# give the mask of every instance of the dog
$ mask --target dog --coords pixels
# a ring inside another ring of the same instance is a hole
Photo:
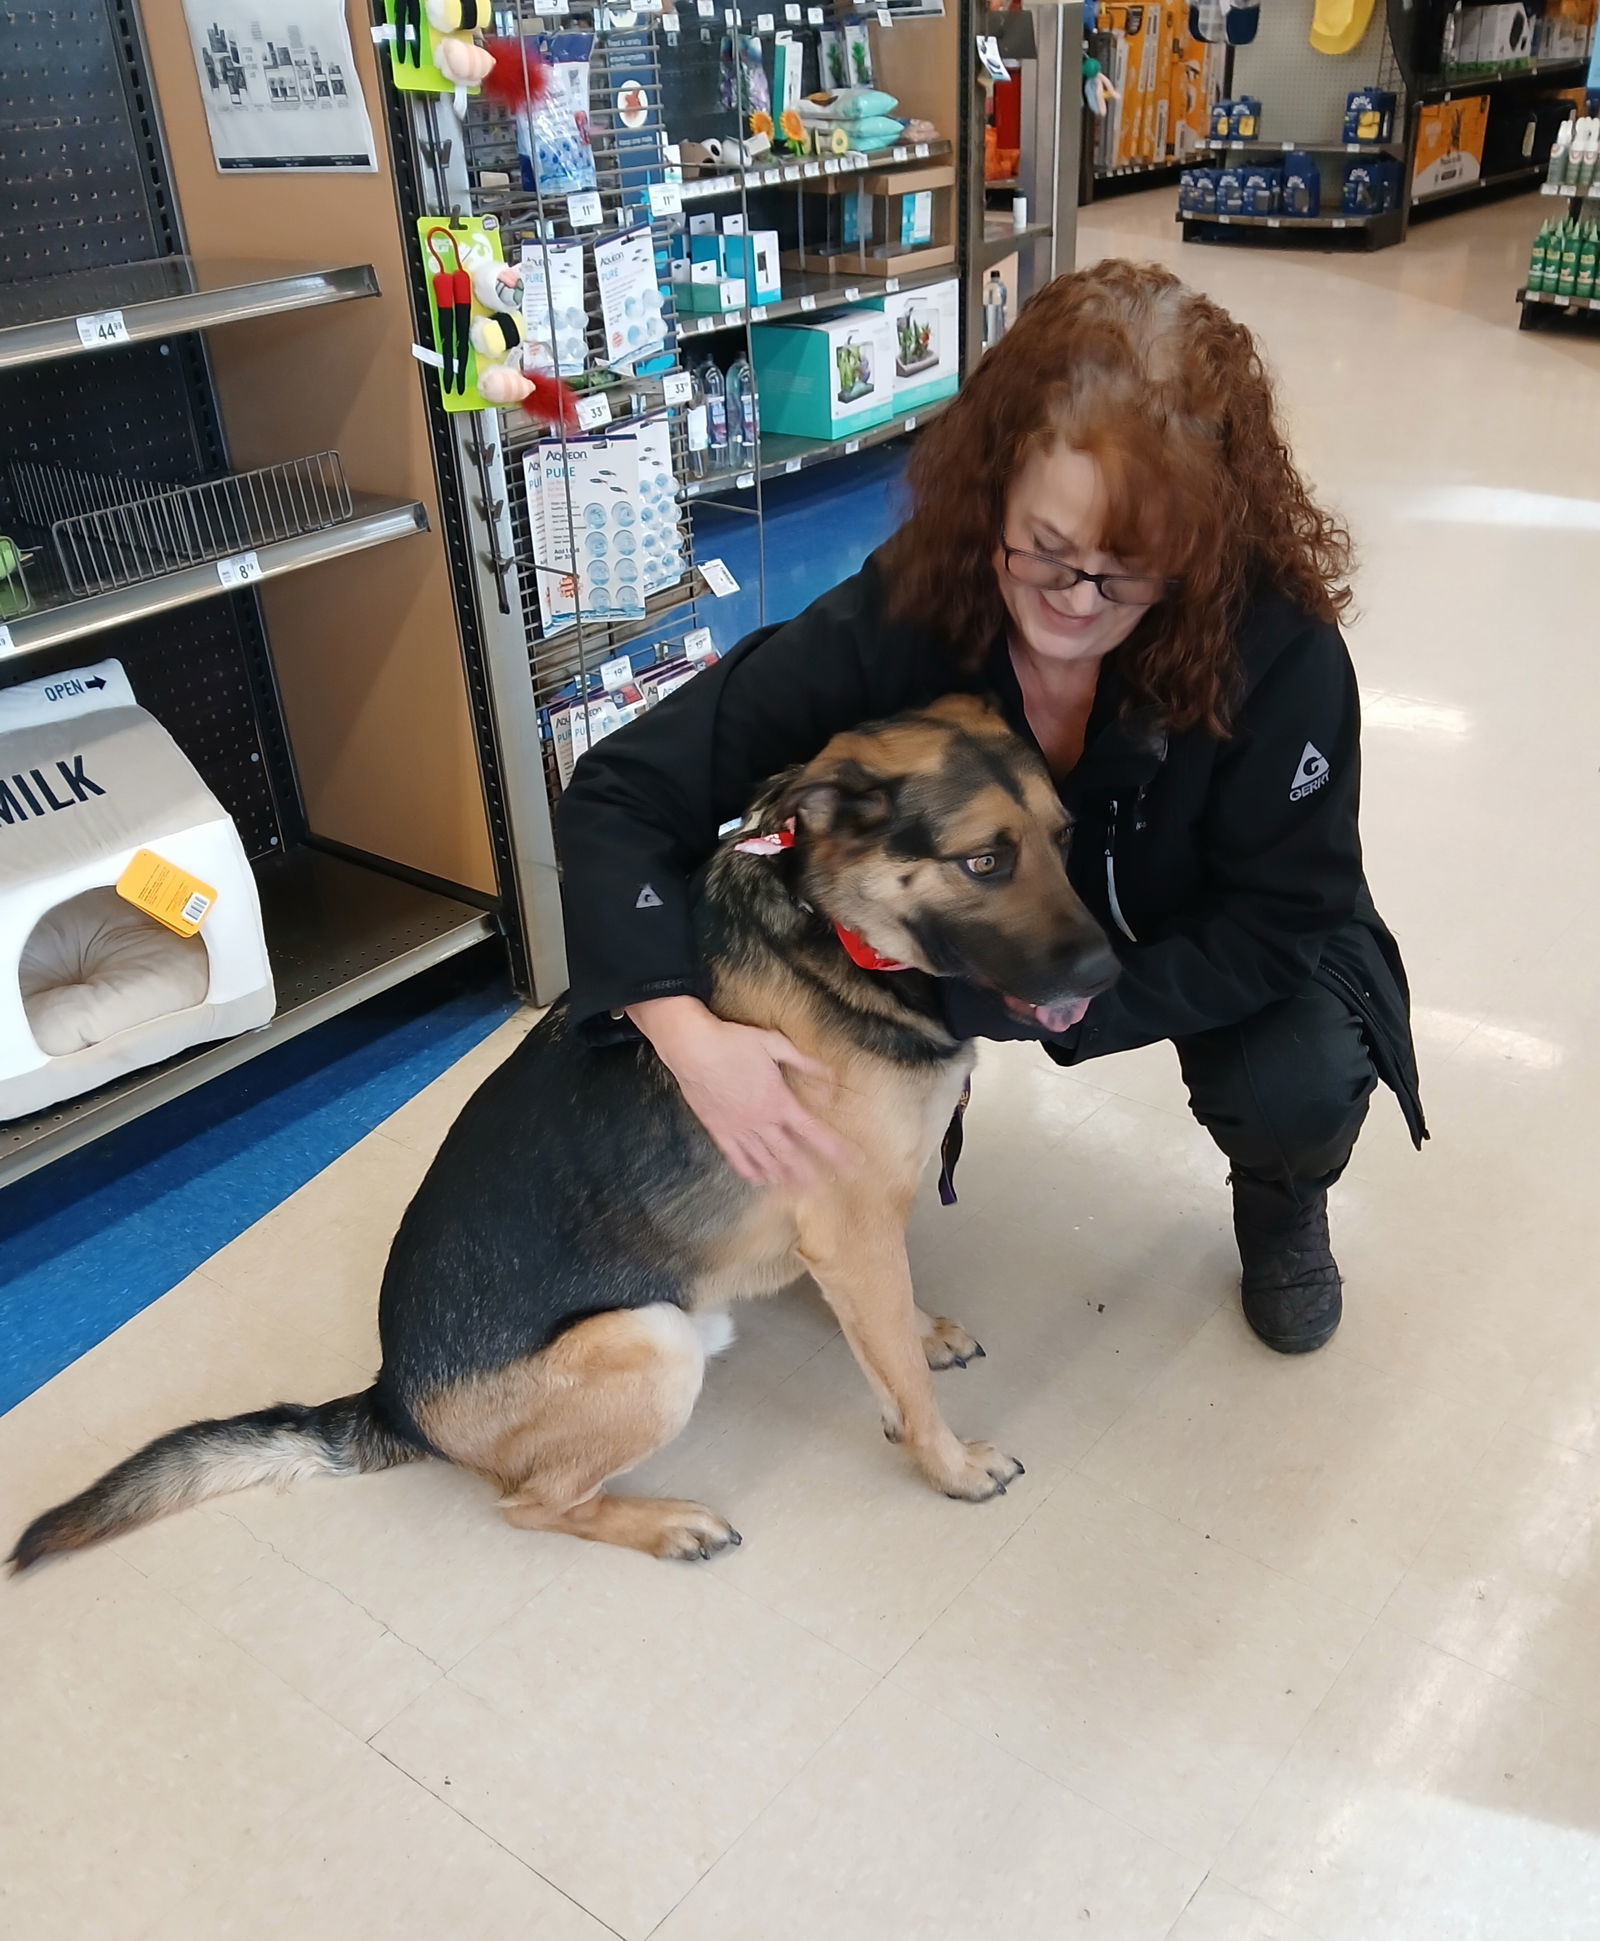
[[[791,1075],[801,1100],[860,1155],[860,1164],[798,1187],[752,1186],[732,1172],[647,1043],[586,1044],[559,1001],[462,1110],[401,1222],[379,1296],[382,1369],[370,1390],[318,1405],[286,1405],[173,1430],[31,1524],[12,1553],[15,1569],[128,1531],[161,1515],[262,1481],[367,1473],[434,1456],[491,1480],[511,1525],[629,1546],[663,1558],[704,1558],[742,1539],[723,1516],[697,1502],[610,1494],[604,1485],[667,1445],[685,1426],[700,1391],[706,1356],[731,1339],[726,1303],[781,1288],[809,1271],[833,1311],[880,1406],[884,1430],[946,1495],[976,1502],[1003,1493],[1023,1466],[987,1442],[958,1440],[938,1406],[929,1374],[984,1352],[958,1323],[924,1314],[914,1302],[904,1234],[918,1184],[962,1095],[975,1054],[945,1024],[938,979],[978,981],[1059,1031],[1116,975],[1108,940],[1067,881],[1067,822],[1042,761],[984,702],[961,696],[835,738],[813,762],[774,781],[696,885],[696,927],[719,1017],[784,1033],[828,1075]]]

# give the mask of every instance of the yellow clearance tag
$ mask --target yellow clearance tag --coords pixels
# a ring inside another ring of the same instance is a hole
[[[117,894],[167,928],[184,938],[196,935],[217,900],[217,890],[146,848],[137,852],[115,885]]]

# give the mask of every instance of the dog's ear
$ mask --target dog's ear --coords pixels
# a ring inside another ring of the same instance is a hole
[[[795,820],[809,835],[842,834],[864,835],[886,824],[893,809],[889,786],[852,757],[845,757],[826,766],[814,763],[799,775],[784,797],[780,813]]]

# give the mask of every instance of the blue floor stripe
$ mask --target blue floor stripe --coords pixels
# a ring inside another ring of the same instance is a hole
[[[324,1168],[474,1046],[516,1008],[500,946],[487,944],[252,1061],[8,1188],[0,1198],[0,1412],[11,1407],[145,1307]]]
[[[344,1152],[477,1043],[516,1007],[498,947],[487,944],[291,1042],[0,1193],[0,1412],[10,1408],[153,1301]],[[766,499],[767,621],[785,619],[852,572],[897,523],[897,488],[904,452],[885,446],[773,484]],[[701,608],[722,649],[759,624],[754,521],[706,503],[697,515],[696,548],[701,558],[720,555],[742,584],[739,593]]]

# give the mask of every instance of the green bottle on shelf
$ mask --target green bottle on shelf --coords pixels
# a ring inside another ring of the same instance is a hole
[[[1579,298],[1594,299],[1597,294],[1597,271],[1600,267],[1600,230],[1593,221],[1587,221],[1582,224],[1579,244],[1575,293]]]
[[[1569,218],[1563,225],[1560,243],[1559,267],[1556,294],[1563,297],[1574,297],[1576,293],[1579,247],[1577,223]]]
[[[1547,219],[1540,227],[1533,240],[1526,286],[1530,293],[1539,294],[1546,292],[1546,276],[1551,224]]]

